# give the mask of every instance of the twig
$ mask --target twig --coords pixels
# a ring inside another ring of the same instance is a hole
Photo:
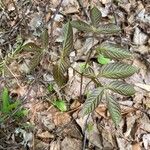
[[[111,7],[113,12],[113,15],[115,20],[115,24],[118,25],[117,18],[114,10],[113,3],[112,1]]]
[[[63,0],[61,0],[57,7],[56,6],[56,10],[52,18],[51,19],[51,31],[50,35],[51,39],[50,44],[50,48],[52,46],[53,32],[53,28],[54,20],[59,11],[60,8],[62,4]]]
[[[83,133],[84,137],[83,141],[83,145],[82,150],[85,150],[86,145],[86,141],[87,137],[86,130],[87,125],[90,114],[89,114],[86,119],[84,126]]]
[[[14,0],[11,0],[15,8],[17,17],[19,18],[18,8],[17,7]]]
[[[84,16],[88,18],[89,21],[90,19],[90,18],[88,14],[83,6],[82,0],[77,0],[78,3],[80,8],[83,10]]]
[[[120,103],[120,105],[124,106],[135,109],[135,110],[139,110],[140,111],[143,113],[145,113],[150,119],[150,114],[143,109],[132,106],[129,106],[125,104]]]
[[[83,78],[84,72],[81,73],[81,77],[80,90],[80,97],[82,100],[82,90]],[[90,51],[85,63],[83,71],[85,69],[87,65],[92,53],[92,49],[90,49]],[[93,43],[94,43],[94,37],[93,39]],[[92,44],[92,45],[93,45],[94,44]]]

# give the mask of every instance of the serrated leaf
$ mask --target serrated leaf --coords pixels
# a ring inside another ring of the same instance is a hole
[[[97,7],[94,6],[91,10],[90,16],[91,20],[93,26],[96,27],[99,25],[101,17],[102,17],[102,15],[100,11]]]
[[[102,54],[100,54],[97,59],[100,64],[104,65],[109,63],[110,61],[110,59],[109,58],[105,58]]]
[[[79,31],[92,32],[93,32],[93,30],[91,26],[84,22],[80,20],[75,20],[77,21],[71,21],[71,23],[72,27],[73,27],[79,30]]]
[[[114,24],[103,24],[105,25],[100,25],[98,28],[97,27],[95,32],[98,34],[100,33],[103,34],[110,34],[119,33],[121,31],[120,27]]]
[[[22,49],[30,52],[38,52],[36,51],[41,52],[42,50],[42,48],[41,48],[34,43],[30,42],[22,46]]]
[[[54,66],[53,71],[53,75],[54,79],[58,86],[60,86],[60,87],[64,85],[65,83],[66,85],[67,79],[67,78],[64,74],[66,73],[68,68],[70,64],[69,59],[66,58],[65,60],[62,59],[58,61],[58,63]]]
[[[10,101],[9,103],[10,99],[9,95],[8,90],[7,88],[4,88],[2,92],[2,104],[1,109],[3,113],[9,113],[9,109]]]
[[[59,65],[57,63],[53,68],[53,75],[54,79],[57,84],[57,85],[61,87],[62,86],[66,83],[67,78],[66,77],[62,71]]]
[[[104,42],[100,45],[101,46],[96,49],[106,57],[113,59],[121,59],[130,58],[132,55],[130,52],[122,47],[112,43]]]
[[[57,107],[60,111],[64,112],[67,111],[67,106],[64,100],[55,100],[53,103],[53,105]]]
[[[100,71],[100,74],[98,74],[102,77],[110,78],[115,79],[120,79],[128,77],[134,74],[134,73],[138,71],[139,70],[135,67],[127,64],[116,62],[118,63],[112,63],[104,65],[102,67]]]
[[[31,71],[36,68],[39,64],[42,58],[43,54],[42,52],[36,52],[33,57],[30,63],[30,67],[29,65],[30,71]]]
[[[111,95],[107,95],[106,97],[108,110],[111,117],[116,126],[118,126],[120,122],[122,117],[121,116],[121,111],[120,107],[118,103]]]
[[[130,96],[135,94],[135,90],[133,85],[128,84],[122,81],[113,81],[107,86],[108,88],[109,89],[115,92],[126,96]]]
[[[104,91],[105,90],[101,87],[99,87],[95,89],[88,95],[86,100],[83,106],[82,113],[84,115],[91,113],[99,104],[102,98]]]
[[[41,36],[42,42],[42,48],[47,49],[48,47],[49,41],[48,30],[46,29],[44,29]]]
[[[66,25],[65,23],[64,30],[64,40],[63,44],[62,57],[68,57],[68,56],[72,50],[73,48],[73,32],[72,27],[69,21]]]

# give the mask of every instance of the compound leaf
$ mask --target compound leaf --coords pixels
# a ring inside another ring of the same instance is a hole
[[[116,62],[117,63],[112,63],[104,65],[102,67],[100,71],[100,74],[99,75],[103,77],[115,79],[119,79],[120,77],[120,79],[128,77],[132,75],[139,70],[135,67],[128,64],[127,64]]]
[[[79,30],[79,31],[92,32],[93,32],[93,30],[91,26],[84,22],[80,20],[75,20],[77,21],[71,21],[71,23],[72,27],[73,27]]]
[[[88,95],[87,99],[84,104],[83,107],[82,111],[83,115],[89,114],[90,113],[98,106],[102,98],[104,91],[105,90],[101,87],[99,87],[95,89]]]
[[[104,42],[100,45],[101,46],[96,49],[106,57],[113,59],[121,59],[130,58],[132,55],[130,52],[122,47],[115,44],[110,43],[106,42]]]
[[[114,99],[111,95],[107,95],[106,97],[107,103],[107,107],[110,115],[112,119],[116,126],[118,126],[120,122],[122,117],[121,116],[121,110],[119,105],[117,101],[115,100]]]
[[[100,33],[103,34],[110,34],[119,33],[121,31],[120,27],[114,24],[103,24],[105,25],[100,25],[96,30],[95,32],[98,34]]]
[[[102,15],[98,8],[94,6],[91,10],[90,16],[92,23],[93,26],[96,27],[99,25],[101,17],[102,17]]]
[[[128,84],[122,81],[113,81],[108,85],[108,89],[109,89],[115,92],[126,96],[130,96],[135,94],[135,90],[133,85]]]
[[[68,56],[73,48],[73,32],[72,27],[69,21],[66,25],[65,23],[64,30],[64,39],[63,46],[62,57],[68,57]]]

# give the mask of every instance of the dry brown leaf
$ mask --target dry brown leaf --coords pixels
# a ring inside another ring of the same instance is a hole
[[[141,88],[149,92],[150,92],[150,85],[146,84],[139,83],[135,83],[136,86]]]
[[[70,108],[73,109],[79,108],[78,107],[82,104],[77,100],[73,100],[75,101],[71,104]]]
[[[138,45],[142,45],[146,43],[148,36],[144,33],[137,27],[135,29],[133,40],[134,43]]]
[[[53,117],[53,120],[56,126],[62,126],[68,124],[71,120],[71,116],[67,113],[61,112],[56,113]]]
[[[140,143],[134,143],[132,146],[132,150],[141,150]]]
[[[40,133],[37,134],[37,137],[44,139],[46,138],[47,139],[53,139],[54,137],[54,135],[47,131]]]
[[[61,150],[60,146],[61,148],[60,144],[61,144],[59,140],[57,141],[52,141],[50,144],[50,149],[48,150]]]
[[[100,104],[95,110],[95,112],[99,114],[101,116],[105,118],[107,118],[106,113],[106,106],[102,104]]]

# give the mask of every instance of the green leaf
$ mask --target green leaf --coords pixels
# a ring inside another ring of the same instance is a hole
[[[100,45],[101,46],[96,49],[106,57],[113,59],[123,59],[132,57],[132,54],[127,50],[122,47],[115,44],[110,43],[106,42],[104,42]]]
[[[53,103],[53,105],[59,109],[59,110],[63,112],[67,111],[67,106],[64,100],[55,100]]]
[[[113,81],[107,86],[108,88],[109,89],[115,92],[126,96],[130,96],[135,94],[135,90],[133,85],[128,84],[122,81]]]
[[[87,129],[86,129],[89,133],[93,131],[94,127],[94,123],[93,122],[89,122],[87,125]]]
[[[9,113],[10,97],[9,96],[8,89],[6,88],[4,88],[2,92],[2,105],[1,110],[2,112],[7,114],[8,113]]]
[[[60,87],[64,85],[64,83],[65,85],[67,81],[67,77],[64,75],[67,71],[70,65],[69,59],[65,58],[64,60],[62,59],[59,60],[57,64],[53,67],[53,75],[54,79],[58,86],[60,86]]]
[[[99,104],[102,98],[104,91],[105,90],[101,87],[99,87],[95,89],[87,96],[87,99],[84,104],[83,106],[82,113],[84,115],[91,113],[93,110],[94,112],[94,110]]]
[[[121,31],[120,27],[114,24],[103,24],[105,25],[100,25],[98,28],[97,27],[95,32],[98,34],[100,33],[103,34],[110,34],[119,33]]]
[[[68,57],[73,48],[73,32],[72,27],[69,21],[66,25],[65,23],[64,30],[64,40],[63,44],[62,57]]]
[[[105,65],[103,64],[107,64],[111,61],[110,60],[109,58],[106,58],[101,54],[100,53],[97,59],[100,64]]]
[[[102,67],[100,71],[100,74],[98,74],[102,77],[110,78],[115,79],[119,79],[120,77],[120,79],[128,77],[132,75],[139,70],[135,67],[127,64],[116,62],[118,63],[112,63],[104,65]]]
[[[34,43],[30,42],[22,46],[22,49],[30,52],[41,52],[42,50],[42,48],[41,48]]]
[[[79,30],[79,31],[92,32],[93,32],[93,30],[91,26],[84,22],[80,20],[75,20],[77,21],[71,21],[71,23],[72,27],[73,27]]]
[[[20,105],[20,101],[18,100],[8,106],[8,108],[10,112],[14,109],[15,109]]]
[[[96,27],[99,25],[101,17],[102,17],[102,15],[98,8],[94,6],[91,10],[90,16],[92,23],[93,26]]]
[[[122,117],[121,116],[121,110],[119,105],[117,101],[115,100],[114,99],[111,95],[107,95],[106,97],[108,110],[112,119],[116,126],[118,126],[120,122]]]
[[[19,118],[23,117],[28,115],[29,111],[26,109],[21,108],[21,110],[19,110],[15,113],[15,117],[16,116]]]
[[[47,85],[49,86],[47,88],[49,92],[50,93],[54,91],[53,84],[51,83]]]
[[[48,30],[46,29],[44,29],[41,36],[42,42],[42,48],[47,49],[48,47],[49,41]]]

